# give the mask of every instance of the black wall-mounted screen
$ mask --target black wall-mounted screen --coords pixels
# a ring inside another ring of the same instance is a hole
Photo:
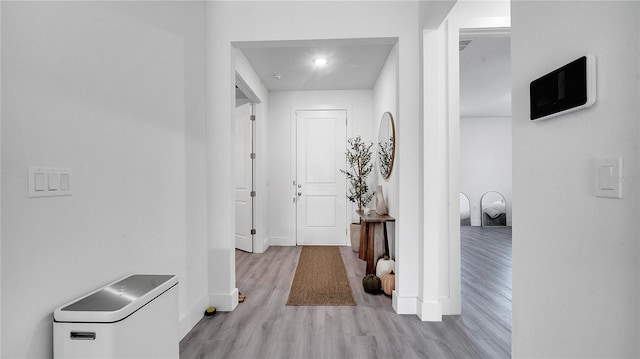
[[[530,108],[531,120],[535,120],[560,112],[587,104],[588,99],[587,72],[587,57],[584,56],[535,80],[530,83]]]

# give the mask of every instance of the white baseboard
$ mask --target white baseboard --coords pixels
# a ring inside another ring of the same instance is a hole
[[[398,296],[395,290],[392,292],[392,306],[396,313],[401,314],[417,314],[416,311],[417,297],[402,297]]]
[[[423,321],[438,322],[442,321],[442,308],[441,303],[432,301],[430,302],[424,302],[418,299],[417,308],[417,316]]]
[[[189,332],[200,320],[203,316],[204,311],[208,308],[208,299],[206,295],[205,295],[180,318],[179,323],[179,335],[180,339],[184,338]]]
[[[263,253],[268,249],[269,245],[269,238],[265,237],[263,241],[261,236],[260,238],[254,238],[253,254],[254,253]]]
[[[459,301],[455,301],[448,297],[440,297],[440,302],[442,315],[460,315],[461,313],[461,305]]]
[[[270,237],[269,239],[271,247],[272,246],[295,246],[296,244],[295,242],[291,240],[291,237]]]
[[[209,294],[209,300],[210,306],[216,307],[217,311],[233,311],[238,304],[238,289],[236,288],[229,294]]]

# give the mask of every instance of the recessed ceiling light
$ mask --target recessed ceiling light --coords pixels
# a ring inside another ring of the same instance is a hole
[[[327,64],[328,64],[328,59],[323,57],[318,57],[320,58],[315,58],[313,61],[314,65],[319,66],[323,66]]]
[[[281,74],[274,74],[273,77],[278,80],[280,80],[282,76]]]

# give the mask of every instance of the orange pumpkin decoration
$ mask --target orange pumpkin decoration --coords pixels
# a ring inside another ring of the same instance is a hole
[[[391,296],[393,291],[395,288],[395,274],[392,270],[391,272],[383,275],[381,280],[381,284],[383,292],[387,295]]]

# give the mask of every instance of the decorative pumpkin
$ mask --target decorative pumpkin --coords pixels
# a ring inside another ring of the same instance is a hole
[[[372,294],[379,294],[381,289],[381,282],[380,278],[372,274],[368,274],[370,275],[366,275],[363,279],[362,282],[365,292]]]
[[[381,283],[382,289],[385,294],[391,296],[393,291],[395,288],[395,274],[392,270],[390,273],[387,273],[382,276]]]
[[[395,270],[395,262],[387,256],[384,256],[384,258],[379,259],[376,266],[376,276],[380,277],[381,279],[384,274],[389,273]]]

